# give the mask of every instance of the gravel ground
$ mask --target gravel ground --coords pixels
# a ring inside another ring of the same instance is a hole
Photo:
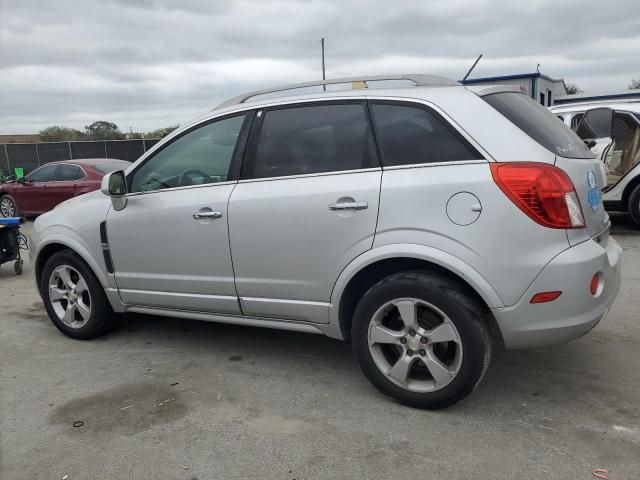
[[[389,478],[464,479],[591,479],[593,468],[608,468],[610,479],[640,479],[640,236],[623,216],[616,216],[613,233],[625,250],[622,290],[608,317],[591,333],[563,347],[521,352],[498,352],[481,386],[468,400],[441,412],[420,411],[399,405],[380,395],[359,371],[349,344],[314,335],[155,317],[126,316],[120,329],[95,341],[75,341],[61,335],[48,320],[36,291],[28,259],[23,277],[14,277],[12,264],[0,267],[0,479],[259,479]]]

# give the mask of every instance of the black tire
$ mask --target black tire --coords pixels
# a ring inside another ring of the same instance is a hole
[[[629,197],[628,204],[628,210],[632,219],[636,225],[636,226],[640,227],[640,184],[634,188]]]
[[[362,370],[373,385],[385,394],[409,406],[427,409],[438,409],[454,404],[469,395],[477,386],[483,377],[490,363],[492,342],[486,322],[486,313],[476,300],[469,295],[463,286],[445,277],[428,272],[406,272],[390,276],[370,288],[360,300],[354,314],[352,326],[352,339],[353,347]],[[457,375],[445,386],[432,392],[416,392],[403,388],[390,380],[376,365],[369,348],[368,335],[370,321],[379,308],[391,301],[403,298],[413,298],[427,302],[440,310],[446,315],[457,330],[462,346],[462,359]]]
[[[42,270],[40,281],[40,289],[45,308],[53,324],[63,333],[71,338],[87,340],[98,337],[112,329],[114,325],[114,314],[101,285],[92,271],[79,256],[70,250],[62,250],[52,255],[46,262]],[[58,317],[50,300],[48,283],[53,270],[62,265],[68,265],[81,274],[87,285],[87,289],[91,297],[90,315],[85,324],[79,328],[72,328],[61,321]]]
[[[17,204],[12,196],[6,194],[1,196],[0,197],[0,205],[2,205],[4,201],[5,202],[10,202],[13,206],[14,214],[12,215],[5,215],[4,209],[0,208],[0,216],[4,217],[8,217],[12,216],[15,217],[19,216],[19,212]]]

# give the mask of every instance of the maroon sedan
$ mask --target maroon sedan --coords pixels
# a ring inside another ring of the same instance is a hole
[[[107,173],[126,168],[131,164],[127,161],[112,159],[77,159],[49,163],[36,169],[23,178],[0,185],[0,215],[4,217],[39,215],[52,209],[61,202],[73,197],[99,189],[102,177]]]

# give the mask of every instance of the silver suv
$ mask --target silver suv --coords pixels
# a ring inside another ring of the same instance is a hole
[[[115,312],[133,312],[323,334],[350,341],[364,373],[379,390],[409,405],[432,409],[449,405],[472,393],[488,367],[494,342],[512,349],[560,344],[586,333],[605,316],[619,290],[621,249],[609,234],[610,222],[601,202],[602,172],[581,139],[536,102],[510,87],[466,87],[442,77],[415,75],[332,80],[249,93],[229,101],[161,141],[127,169],[105,176],[101,190],[66,202],[35,220],[32,239],[37,284],[51,321],[67,336],[84,340],[98,336],[111,327]]]

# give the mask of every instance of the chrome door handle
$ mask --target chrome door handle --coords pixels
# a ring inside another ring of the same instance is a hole
[[[368,208],[368,203],[363,201],[361,202],[354,202],[332,203],[328,205],[329,209],[333,211],[340,210],[362,210]]]
[[[197,220],[202,219],[208,219],[210,218],[215,219],[223,217],[222,212],[216,211],[205,211],[203,212],[197,212],[193,214],[193,218]]]

